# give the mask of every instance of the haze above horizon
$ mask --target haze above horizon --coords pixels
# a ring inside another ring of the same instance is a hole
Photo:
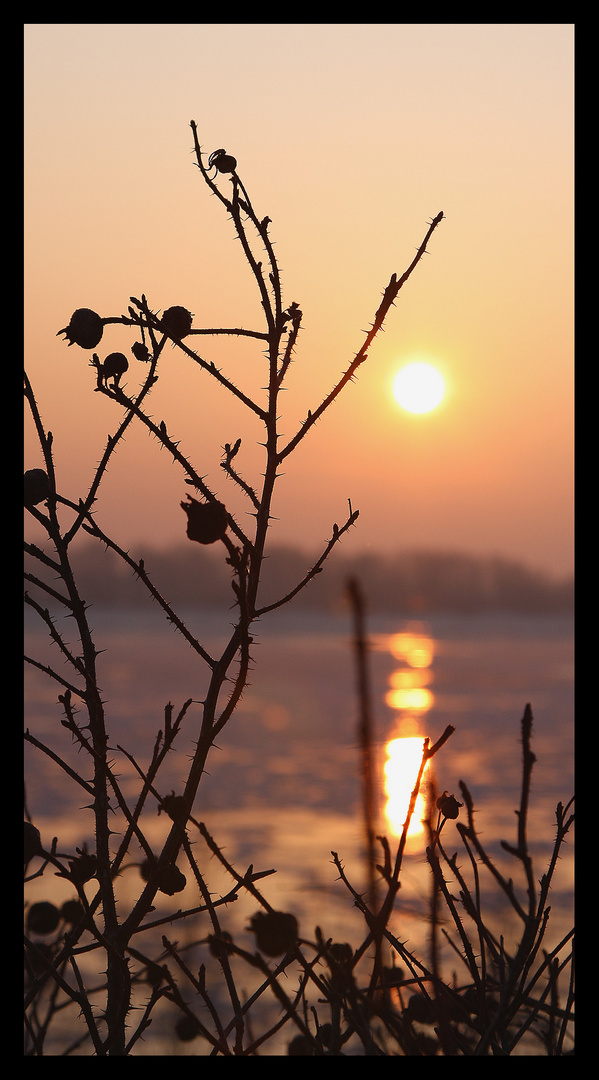
[[[407,269],[433,215],[446,215],[356,380],[288,460],[275,503],[272,542],[318,552],[351,503],[361,516],[342,542],[343,554],[439,547],[486,555],[500,553],[561,577],[572,574],[573,558],[573,24],[49,24],[25,24],[25,362],[46,426],[53,432],[59,488],[74,501],[87,492],[97,462],[121,415],[98,393],[86,353],[55,336],[77,307],[91,307],[104,317],[125,313],[131,296],[145,292],[153,311],[181,303],[194,313],[194,326],[260,326],[260,306],[230,224],[193,165],[190,120],[195,119],[205,153],[224,146],[233,155],[259,214],[269,216],[287,302],[297,301],[305,315],[296,360],[291,369],[283,427],[288,438],[324,397],[360,346],[391,274]],[[165,360],[150,406],[240,522],[248,511],[220,468],[223,445],[242,437],[239,465],[250,485],[260,483],[260,433],[228,398],[173,351],[171,372]],[[96,509],[98,524],[127,548],[150,543],[165,548],[185,541],[184,482],[172,460],[141,431],[130,433],[107,474]],[[412,361],[431,363],[444,379],[445,396],[433,411],[413,415],[399,408],[392,389],[398,370]],[[254,342],[201,340],[201,351],[241,387],[263,387],[264,358]],[[125,327],[106,328],[106,349],[128,351],[134,339]],[[40,465],[36,436],[28,423],[25,434],[26,469]],[[138,384],[134,361],[126,374],[130,388]]]

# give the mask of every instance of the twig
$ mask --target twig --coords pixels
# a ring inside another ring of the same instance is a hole
[[[348,518],[341,528],[334,524],[332,535],[320,557],[299,583],[283,597],[272,603],[258,608],[254,613],[254,617],[258,618],[288,603],[318,574],[322,571],[323,565],[334,547],[349,528],[354,525],[359,515],[359,511],[352,511],[350,502],[350,513]]]
[[[444,215],[441,211],[433,220],[411,264],[399,279],[393,274],[385,291],[371,327],[362,346],[338,382],[315,410],[309,411],[300,429],[278,454],[278,462],[281,463],[295,448],[308,431],[336,399],[348,382],[353,379],[358,368],[367,358],[369,348],[381,328],[390,308],[394,304],[400,290],[410,276],[425,252],[428,241]]]

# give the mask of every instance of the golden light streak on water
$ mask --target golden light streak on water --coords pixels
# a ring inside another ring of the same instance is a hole
[[[393,738],[386,746],[387,759],[384,766],[385,815],[390,829],[394,835],[400,835],[408,813],[410,798],[416,781],[422,758],[424,740],[417,736]],[[418,796],[408,832],[408,837],[418,837],[424,830],[422,822],[426,810],[424,797],[422,791],[428,767],[428,763],[425,768],[421,790]]]
[[[433,696],[431,692],[425,688],[393,688],[388,690],[385,696],[385,701],[391,708],[408,710],[416,712],[428,711],[433,703]]]
[[[403,630],[388,637],[385,646],[399,666],[389,675],[389,685],[385,695],[385,702],[398,716],[392,737],[385,745],[385,762],[383,766],[383,787],[386,801],[384,811],[389,830],[394,835],[401,834],[408,811],[410,799],[421,763],[424,738],[422,721],[435,702],[429,686],[433,680],[431,668],[434,656],[435,642],[424,623],[408,623]],[[418,838],[425,831],[422,822],[426,814],[425,798],[422,793],[426,788],[426,768],[408,833],[409,838]]]
[[[390,636],[389,649],[394,658],[408,664],[411,668],[425,668],[430,667],[434,654],[434,642],[428,634],[419,630],[406,630]]]

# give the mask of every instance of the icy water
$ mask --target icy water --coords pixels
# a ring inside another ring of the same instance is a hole
[[[302,935],[313,940],[316,923],[327,936],[356,945],[364,938],[362,922],[331,860],[337,851],[355,889],[365,891],[365,878],[356,677],[350,616],[275,613],[257,629],[251,682],[211,758],[194,809],[238,872],[277,869],[258,884],[273,907],[296,914]],[[499,840],[515,842],[520,788],[520,721],[527,701],[534,714],[533,747],[537,760],[533,776],[529,831],[537,881],[546,866],[554,836],[555,805],[573,795],[573,625],[569,618],[443,617],[421,622],[372,617],[368,620],[370,676],[378,795],[378,831],[392,839],[398,823],[386,811],[404,781],[393,775],[393,761],[407,758],[407,736],[436,740],[449,723],[457,730],[434,760],[435,787],[459,795],[459,780],[467,782],[477,809],[477,827],[489,849],[503,862]],[[169,701],[175,715],[188,698],[194,699],[183,723],[178,751],[171,753],[157,784],[162,795],[180,790],[197,733],[207,673],[189,646],[157,614],[151,620],[133,611],[93,610],[91,621],[99,656],[99,678],[106,706],[109,739],[123,792],[132,806],[141,783],[132,763],[115,747],[124,746],[142,767],[148,762]],[[25,747],[27,809],[47,844],[57,835],[60,850],[72,852],[86,840],[93,848],[93,825],[83,792],[39,752]],[[429,883],[422,833],[411,837],[393,929],[415,952],[426,947],[426,924],[421,917]],[[57,697],[61,688],[37,671],[28,670],[26,678],[26,722],[32,733],[56,751],[65,748]],[[561,860],[551,900],[555,936],[569,928],[572,911],[572,843]],[[213,656],[226,639],[228,615],[191,610],[181,614]],[[137,1048],[138,1054],[203,1053],[197,1043],[177,1044],[167,1020]],[[255,946],[246,924],[257,908],[256,900],[244,898],[228,908],[222,922],[247,949]],[[167,926],[169,939],[192,944],[211,931],[196,918]],[[195,850],[213,893],[231,887],[199,840]],[[33,884],[33,898],[63,900],[71,888],[48,873]],[[36,627],[26,626],[28,652],[57,662],[57,650]],[[143,823],[147,838],[158,847],[170,823],[157,814]],[[133,865],[119,879],[123,904],[136,895],[141,881]],[[190,883],[184,893],[158,904],[157,914],[199,902]],[[193,952],[195,966],[207,956],[202,944]],[[81,767],[83,759],[71,750],[69,760]]]

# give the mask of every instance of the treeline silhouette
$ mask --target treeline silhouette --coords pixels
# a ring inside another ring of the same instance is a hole
[[[348,578],[358,577],[371,612],[408,614],[508,612],[541,615],[572,613],[574,601],[574,579],[557,581],[541,571],[502,556],[480,556],[454,551],[414,550],[387,556],[370,552],[353,556],[338,554],[314,580],[294,598],[294,609],[333,612],[344,608]],[[170,602],[213,608],[229,607],[233,601],[231,570],[221,553],[195,544],[163,549],[132,550],[131,554],[144,559],[145,569],[164,598]],[[149,602],[146,591],[140,588],[133,574],[114,553],[86,543],[72,557],[84,599],[97,605],[120,607],[146,606]],[[311,567],[310,556],[298,549],[283,546],[272,549],[264,567],[261,603],[268,604],[293,589]]]

